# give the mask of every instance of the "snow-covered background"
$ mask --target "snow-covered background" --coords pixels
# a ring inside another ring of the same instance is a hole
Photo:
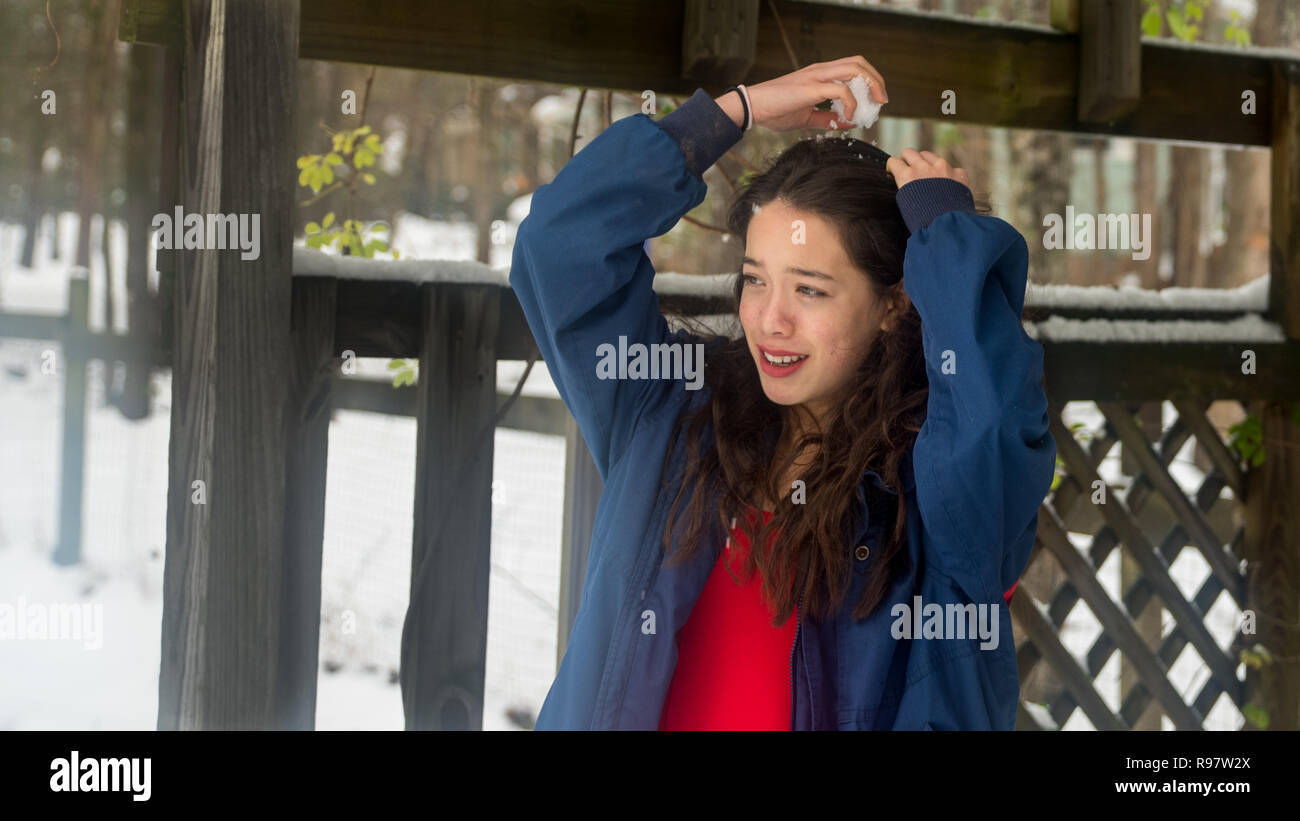
[[[0,603],[97,603],[103,612],[103,647],[92,650],[73,640],[0,640],[0,729],[152,729],[156,726],[171,374],[154,373],[152,415],[140,423],[126,420],[104,402],[102,363],[91,362],[88,387],[82,564],[64,569],[49,561],[56,542],[63,375],[41,375],[40,353],[58,347],[50,342],[0,339]],[[337,411],[330,427],[317,727],[321,729],[401,729],[403,721],[397,671],[402,622],[409,597],[415,420],[354,411]],[[536,715],[554,675],[565,444],[560,437],[499,429],[496,436],[484,729],[513,729],[507,710]],[[62,258],[51,259],[48,232],[42,230],[33,271],[17,266],[22,228],[0,224],[0,304],[6,312],[63,314],[77,217],[64,214]],[[394,221],[394,243],[407,258],[473,259],[473,225],[434,222],[406,215]],[[1061,631],[1067,647],[1081,661],[1101,626],[1081,601]],[[1209,676],[1190,644],[1170,671],[1178,690],[1190,701]],[[1210,571],[1194,549],[1187,549],[1173,565],[1175,581],[1189,597]],[[1207,616],[1210,630],[1224,648],[1230,643],[1239,613],[1223,594]],[[92,328],[103,329],[104,260],[95,254],[90,276]],[[1172,465],[1173,475],[1186,492],[1193,492],[1204,476],[1192,462],[1190,441]],[[1113,711],[1119,708],[1119,653],[1098,678],[1101,693]],[[1242,718],[1224,697],[1207,718],[1210,729],[1238,729]],[[1068,404],[1065,422],[1099,426],[1102,416],[1091,403]],[[539,362],[524,391],[532,395],[559,396]],[[1117,452],[1102,463],[1098,472],[1111,486],[1126,487]],[[1101,582],[1118,599],[1119,550],[1100,569]],[[522,363],[502,362],[498,389],[508,393],[522,371]],[[117,271],[125,264],[122,226],[113,225],[109,237]],[[359,378],[383,378],[386,359],[362,359]],[[510,247],[494,246],[492,267],[509,266]],[[1080,710],[1063,729],[1091,729]],[[356,633],[340,629],[346,612],[355,616]],[[1086,549],[1090,536],[1071,534],[1076,546]],[[123,316],[110,323],[124,332]],[[119,282],[117,305],[126,302]],[[1164,612],[1164,633],[1173,620]],[[95,219],[92,241],[102,228]]]
[[[82,565],[63,568],[48,560],[56,544],[64,373],[41,375],[41,352],[59,347],[51,342],[2,339],[0,343],[0,603],[98,603],[103,614],[103,648],[87,650],[81,640],[0,640],[0,729],[152,729],[156,726],[170,401],[170,371],[154,372],[151,417],[132,422],[104,403],[102,363],[93,360],[88,371]],[[403,716],[397,679],[402,622],[409,599],[416,420],[359,411],[337,410],[330,427],[325,530],[317,726],[321,729],[402,729]],[[554,677],[565,442],[559,437],[499,428],[496,435],[484,729],[514,729],[506,710],[536,714]],[[64,214],[62,259],[51,260],[47,231],[42,231],[32,272],[16,264],[24,233],[18,225],[0,225],[0,304],[6,312],[62,314],[66,309],[68,275],[77,217]],[[397,247],[426,258],[472,259],[475,250],[472,224],[434,224],[413,216],[395,221]],[[92,328],[103,329],[103,258],[95,257],[90,268]],[[535,365],[524,393],[559,398],[542,362]],[[391,378],[386,359],[360,359],[358,378]],[[524,363],[501,362],[498,375],[500,392],[513,390]],[[114,225],[109,238],[118,271],[124,265],[121,225]],[[493,266],[509,265],[509,247],[499,248]],[[355,617],[355,633],[343,632],[343,613]]]

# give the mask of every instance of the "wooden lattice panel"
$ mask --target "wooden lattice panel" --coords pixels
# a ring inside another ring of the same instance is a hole
[[[1154,437],[1143,430],[1141,419],[1159,418],[1161,403],[1130,405],[1108,402],[1095,403],[1105,422],[1098,430],[1071,431],[1062,419],[1063,405],[1050,406],[1051,428],[1066,473],[1040,509],[1036,543],[1025,578],[1043,576],[1057,580],[1049,591],[1022,584],[1011,603],[1011,614],[1020,644],[1017,651],[1022,687],[1038,673],[1050,672],[1051,686],[1034,701],[1047,706],[1046,711],[1022,698],[1017,727],[1024,729],[1059,729],[1079,708],[1096,729],[1130,729],[1154,701],[1178,729],[1203,729],[1206,715],[1224,693],[1238,711],[1246,701],[1236,659],[1239,634],[1225,651],[1206,628],[1206,613],[1225,591],[1239,614],[1246,606],[1246,576],[1241,555],[1242,523],[1234,508],[1242,497],[1243,478],[1240,466],[1206,415],[1206,402],[1172,401],[1177,416]],[[1102,626],[1081,663],[1061,641],[1061,627],[1081,600]],[[1210,674],[1189,703],[1170,681],[1169,671],[1189,643]],[[1122,693],[1119,711],[1111,710],[1097,688],[1098,675],[1118,650],[1136,678]],[[1097,571],[1116,548],[1122,548],[1141,571],[1116,600],[1101,583]],[[1192,437],[1209,466],[1195,491],[1189,494],[1176,481],[1169,466]],[[1169,569],[1184,549],[1198,551],[1210,571],[1190,598],[1180,590]],[[1123,454],[1128,485],[1104,483],[1104,502],[1097,502],[1098,467],[1114,449]],[[1173,618],[1173,629],[1152,643],[1135,624],[1150,607],[1162,608]],[[1083,550],[1069,537],[1087,533]],[[1038,565],[1052,562],[1060,572]]]

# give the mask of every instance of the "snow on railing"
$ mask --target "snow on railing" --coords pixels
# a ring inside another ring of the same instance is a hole
[[[1264,312],[1267,308],[1269,275],[1265,274],[1246,284],[1232,289],[1172,287],[1159,290],[1153,290],[1130,287],[1055,285],[1028,283],[1025,302],[1028,307],[1047,309],[1074,309],[1164,311],[1175,313],[1182,311],[1221,311],[1227,313],[1250,312]]]
[[[1052,316],[1040,321],[1023,323],[1030,338],[1056,341],[1127,342],[1285,342],[1282,328],[1258,315],[1267,308],[1269,278],[1267,274],[1234,289],[1168,288],[1157,291],[1126,287],[1027,284],[1025,307],[1050,311],[1066,309],[1104,312],[1141,311],[1171,314],[1169,319],[1075,318]],[[492,284],[509,288],[509,270],[467,260],[388,260],[347,257],[298,246],[292,250],[295,276],[326,276],[355,280],[467,283]],[[730,298],[735,274],[692,275],[676,273],[658,273],[652,287],[659,295]],[[735,338],[741,333],[733,317],[726,314],[711,314],[692,318],[715,332]],[[1246,315],[1222,319],[1176,319],[1179,313],[1191,311]],[[670,317],[670,327],[682,327]]]
[[[1073,341],[1097,343],[1131,342],[1160,343],[1201,342],[1285,342],[1286,338],[1279,325],[1252,314],[1228,320],[1193,320],[1171,319],[1165,320],[1075,319],[1060,317],[1051,317],[1040,322],[1024,322],[1026,333],[1033,339],[1052,341]]]
[[[491,284],[509,287],[509,268],[494,268],[474,260],[411,259],[393,260],[344,256],[301,246],[293,246],[293,272],[295,276],[314,276],[356,280]],[[652,286],[657,293],[676,296],[725,297],[730,295],[734,274],[698,275],[659,273]]]

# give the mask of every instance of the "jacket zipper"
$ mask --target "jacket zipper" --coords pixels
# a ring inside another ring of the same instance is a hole
[[[790,654],[789,676],[791,699],[791,730],[794,730],[796,721],[795,712],[795,679],[794,670],[795,650],[797,646],[801,630],[801,621],[799,610],[803,596],[803,591],[801,590],[795,613],[796,617],[796,635],[792,644]]]

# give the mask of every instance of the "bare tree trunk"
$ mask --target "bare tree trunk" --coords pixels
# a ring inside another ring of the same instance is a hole
[[[1164,251],[1164,210],[1157,205],[1164,198],[1157,188],[1157,165],[1158,145],[1144,140],[1135,140],[1134,211],[1140,215],[1151,214],[1151,235],[1145,239],[1150,245],[1150,254],[1146,260],[1132,260],[1129,264],[1138,274],[1140,287],[1153,290],[1163,287],[1159,275],[1159,267]]]
[[[1210,229],[1205,220],[1204,200],[1208,174],[1206,150],[1174,145],[1170,150],[1171,165],[1170,206],[1174,216],[1173,229],[1173,243],[1174,285],[1182,287],[1208,287],[1207,258],[1203,251],[1204,234]]]
[[[161,125],[159,104],[163,66],[161,49],[132,45],[129,66],[128,133],[125,143],[127,236],[126,277],[128,331],[141,351],[150,349],[158,340],[157,303],[148,290],[148,277],[152,216],[160,207],[158,161],[163,149],[160,141]],[[141,357],[127,363],[122,391],[115,402],[127,419],[145,418],[150,412],[149,382],[152,370],[148,358]]]
[[[476,260],[490,264],[491,240],[491,225],[496,192],[499,188],[495,126],[497,119],[495,108],[499,81],[474,76],[470,96],[476,111],[479,137],[470,142],[471,167],[475,169],[475,181],[473,187],[473,217],[477,231]]]
[[[1038,283],[1063,284],[1068,282],[1068,251],[1044,249],[1042,241],[1033,241],[1042,236],[1044,217],[1050,213],[1057,213],[1064,217],[1062,204],[1067,202],[1070,191],[1068,145],[1068,137],[1054,132],[1017,130],[1010,134],[1011,155],[1017,158],[1016,174],[1012,182],[1012,202],[1017,214],[1016,224],[1027,226],[1031,233],[1029,240],[1029,278]]]
[[[1093,153],[1094,171],[1094,199],[1096,203],[1095,213],[1108,213],[1108,189],[1106,175],[1111,143],[1110,138],[1101,137],[1088,139]],[[1089,268],[1090,276],[1083,282],[1090,285],[1112,285],[1116,284],[1119,259],[1116,252],[1108,251],[1093,255],[1097,257]]]
[[[79,221],[75,265],[89,268],[90,252],[90,218],[101,206],[101,179],[103,175],[103,159],[107,119],[103,100],[105,90],[110,87],[115,59],[113,47],[118,25],[117,4],[111,0],[92,0],[94,22],[94,55],[91,62],[95,74],[88,80],[81,120],[84,139],[79,158],[79,188],[78,203]]]
[[[442,143],[440,128],[446,103],[442,80],[438,75],[427,74],[421,78],[420,89],[421,108],[411,121],[410,163],[413,171],[413,188],[407,192],[406,205],[408,210],[427,216],[432,213],[436,189],[442,175],[441,153]]]
[[[42,161],[46,147],[46,136],[48,125],[45,115],[41,113],[39,123],[32,131],[32,140],[29,150],[28,170],[29,176],[28,192],[30,204],[24,221],[25,233],[20,258],[20,264],[29,269],[34,266],[34,249],[37,236],[42,226],[42,220],[46,207],[44,179]],[[58,211],[56,207],[54,217],[57,223]]]
[[[1224,244],[1214,249],[1209,260],[1211,281],[1223,287],[1235,287],[1268,273],[1269,210],[1270,196],[1270,156],[1267,150],[1227,150],[1225,154],[1225,192],[1226,238]],[[1284,9],[1280,0],[1257,0],[1255,18],[1251,27],[1252,44],[1262,47],[1286,46]],[[1244,415],[1237,402],[1214,402],[1207,411],[1208,418],[1221,432],[1241,421]],[[1194,461],[1203,472],[1212,469],[1212,461],[1198,444],[1194,450]]]
[[[1248,282],[1268,272],[1269,171],[1269,153],[1264,150],[1243,150],[1225,151],[1226,189],[1225,193],[1226,235],[1225,243],[1214,249],[1209,262],[1212,281],[1229,288]],[[1251,30],[1252,44],[1262,47],[1275,47],[1284,45],[1280,37],[1285,25],[1281,0],[1256,0],[1256,15]]]

